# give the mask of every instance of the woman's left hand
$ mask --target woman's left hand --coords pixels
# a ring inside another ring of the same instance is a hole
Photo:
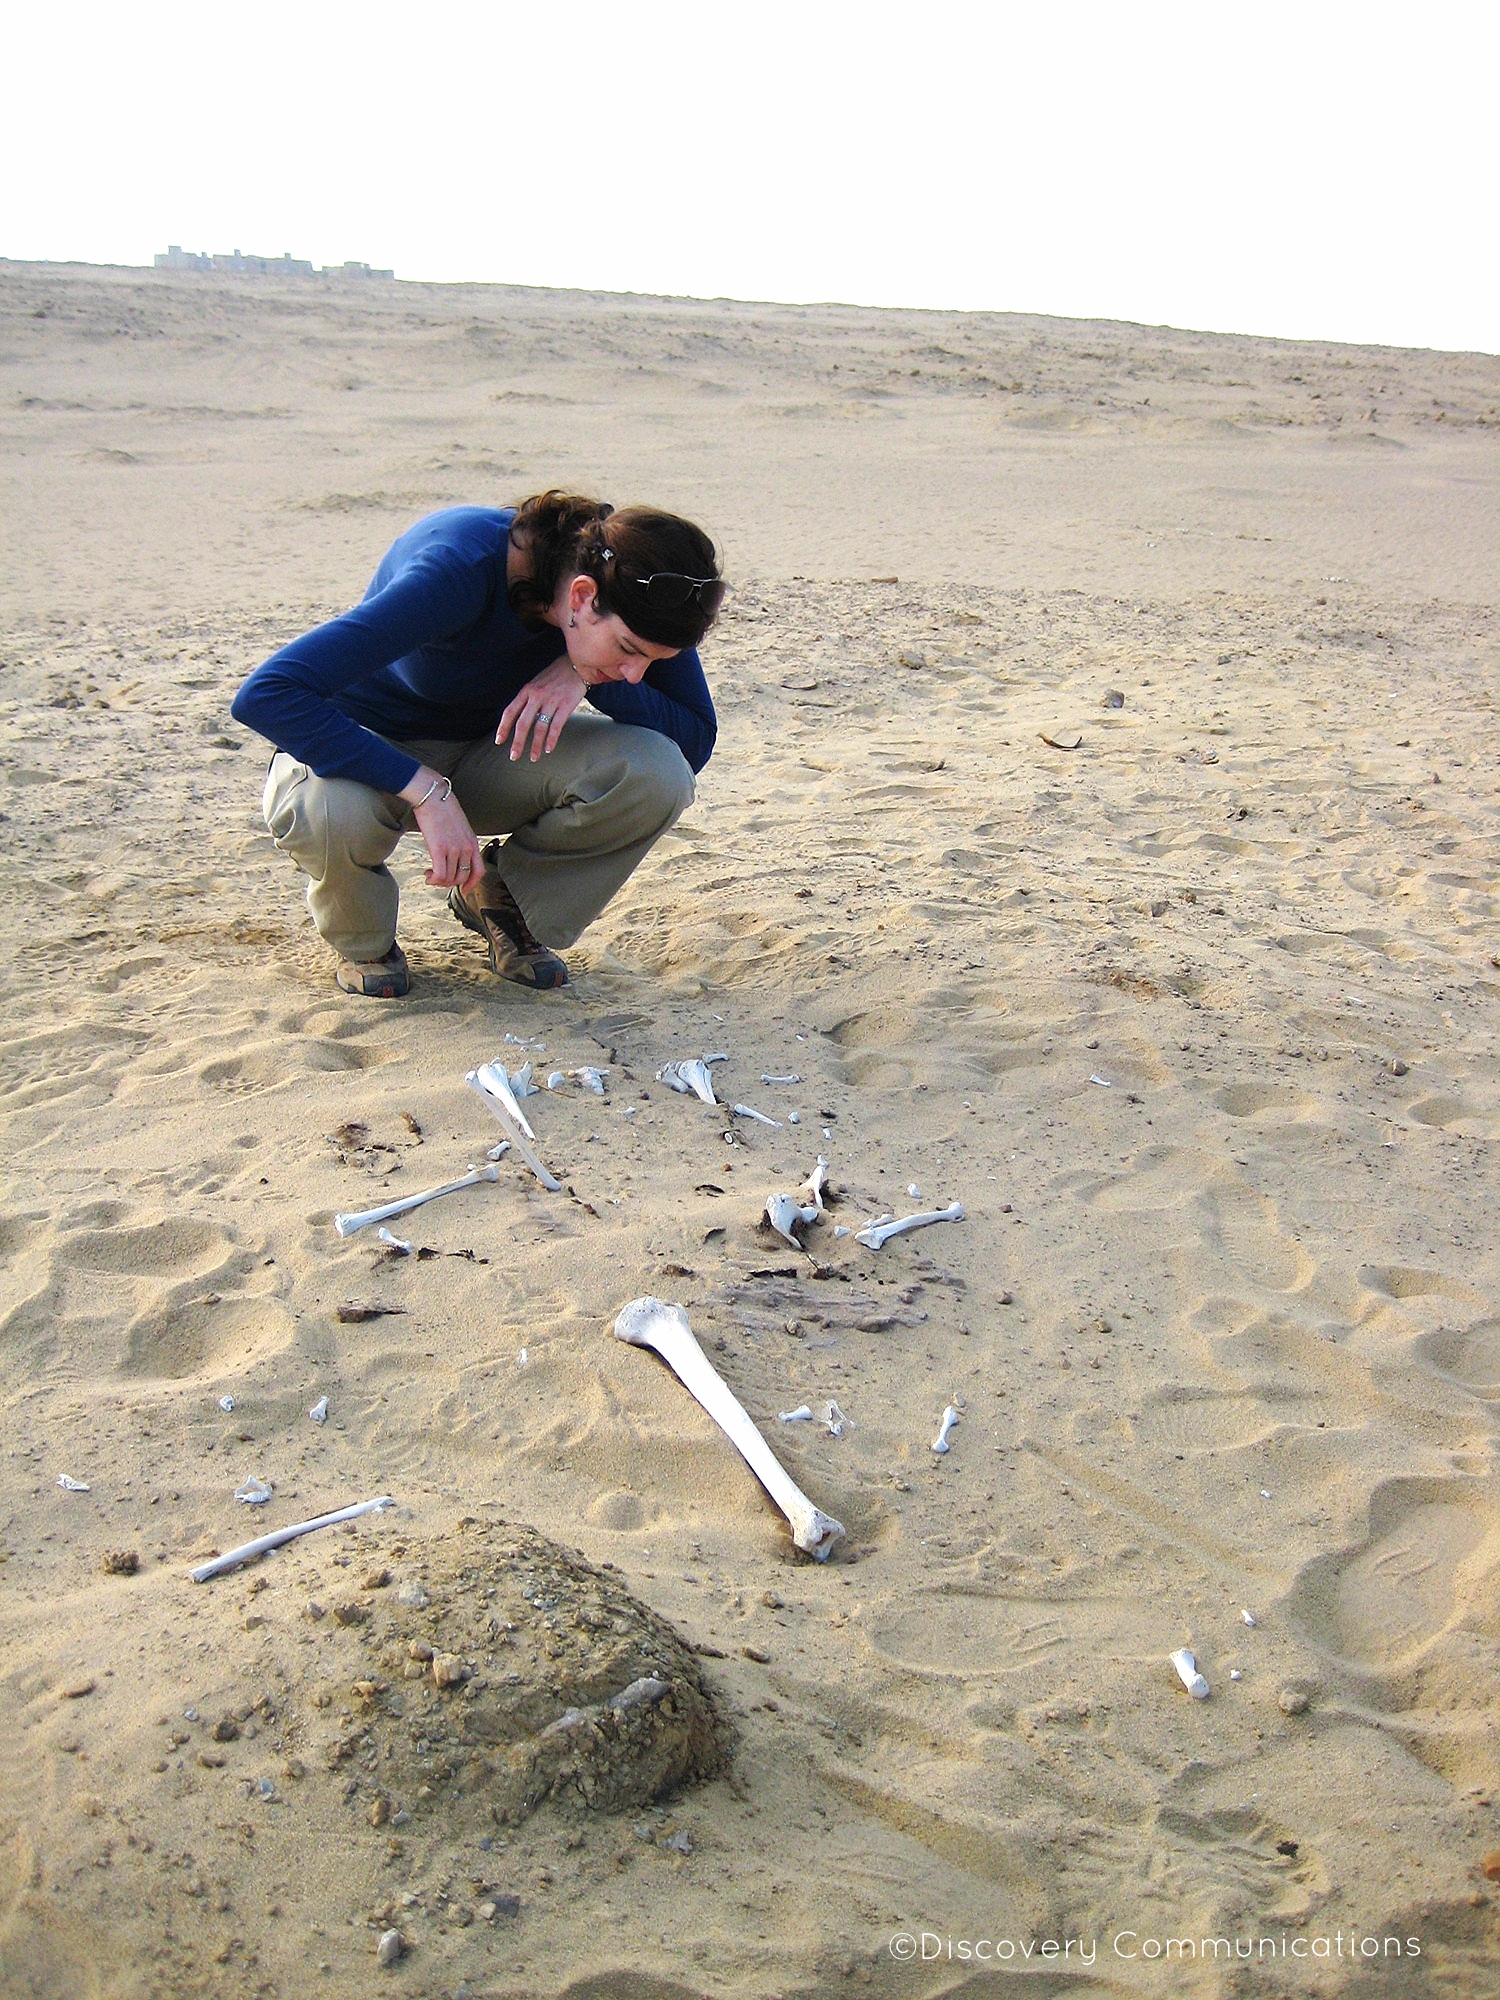
[[[566,721],[582,701],[588,689],[565,654],[528,682],[506,707],[500,719],[495,740],[501,746],[511,736],[510,758],[514,762],[525,755],[529,741],[532,762],[556,747]]]

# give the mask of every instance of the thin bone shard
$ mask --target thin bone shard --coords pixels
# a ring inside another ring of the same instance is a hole
[[[488,1165],[478,1168],[470,1168],[463,1177],[364,1212],[334,1215],[334,1226],[339,1236],[344,1239],[371,1224],[383,1222],[442,1196],[474,1186],[484,1181],[493,1182],[499,1179],[499,1166]]]
[[[813,1169],[797,1192],[803,1204],[815,1206],[820,1212],[824,1209],[823,1192],[827,1184],[829,1163],[825,1156],[819,1155]]]
[[[963,1219],[964,1211],[961,1203],[955,1202],[946,1209],[920,1212],[898,1220],[884,1219],[856,1232],[856,1241],[876,1250],[893,1237],[930,1224]]]
[[[792,1481],[722,1377],[717,1374],[693,1336],[687,1315],[680,1307],[648,1296],[631,1301],[614,1322],[616,1338],[655,1351],[729,1438],[790,1524],[794,1544],[820,1561],[826,1560],[834,1541],[844,1534],[844,1526],[818,1509]]]
[[[950,1403],[943,1412],[938,1436],[930,1447],[934,1454],[945,1455],[951,1450],[948,1441],[950,1433],[960,1420],[960,1412]]]
[[[790,1073],[780,1075],[774,1074],[762,1073],[759,1080],[766,1085],[793,1085],[799,1083],[803,1080],[800,1074]]]
[[[782,1121],[778,1121],[744,1104],[737,1103],[731,1106],[732,1115],[746,1118],[776,1129],[782,1129]]]
[[[380,1496],[279,1529],[217,1557],[190,1572],[193,1582],[201,1583],[290,1541],[325,1527],[348,1521],[370,1512],[384,1509],[394,1504],[391,1496]]]
[[[550,1192],[561,1192],[561,1184],[543,1165],[530,1142],[535,1136],[514,1098],[501,1065],[486,1064],[466,1074],[465,1083],[476,1093],[507,1132],[516,1148],[533,1173]]]
[[[778,1413],[778,1421],[782,1423],[803,1422],[813,1422],[813,1413],[809,1405],[803,1404],[795,1409]]]

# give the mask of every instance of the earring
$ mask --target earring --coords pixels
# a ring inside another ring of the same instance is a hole
[[[569,621],[570,628],[576,629],[577,623],[576,614],[571,614]]]

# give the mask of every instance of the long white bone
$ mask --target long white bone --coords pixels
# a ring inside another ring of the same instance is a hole
[[[827,1184],[829,1163],[825,1156],[819,1155],[812,1171],[797,1191],[803,1203],[813,1205],[820,1211],[824,1209],[823,1191]]]
[[[951,1432],[960,1420],[960,1412],[951,1403],[943,1410],[939,1434],[931,1446],[932,1453],[939,1455],[947,1455],[950,1450],[948,1439]]]
[[[648,1296],[631,1301],[617,1316],[614,1329],[617,1339],[655,1351],[728,1437],[789,1523],[795,1545],[820,1561],[826,1561],[834,1541],[845,1534],[844,1526],[817,1508],[797,1487],[770,1449],[745,1410],[705,1356],[692,1333],[688,1317],[681,1307]]]
[[[885,1218],[856,1232],[856,1240],[877,1251],[891,1238],[915,1229],[940,1222],[964,1219],[964,1210],[961,1203],[955,1202],[943,1210],[919,1212],[898,1220]]]
[[[1208,1699],[1211,1692],[1210,1685],[1199,1669],[1194,1652],[1185,1647],[1175,1650],[1170,1656],[1171,1662],[1187,1691],[1197,1700]]]
[[[746,1118],[776,1129],[782,1129],[782,1123],[762,1113],[747,1105],[738,1103],[731,1106],[732,1115]]]
[[[497,1064],[485,1064],[466,1074],[465,1081],[501,1124],[530,1169],[550,1192],[561,1192],[561,1183],[544,1167],[530,1142],[535,1135],[516,1101],[502,1066]]]
[[[463,1177],[364,1212],[336,1214],[333,1222],[340,1238],[346,1238],[371,1224],[383,1222],[442,1196],[474,1186],[482,1182],[493,1182],[499,1179],[499,1168],[495,1165],[472,1167]]]
[[[391,1496],[380,1496],[279,1529],[217,1557],[190,1572],[193,1582],[200,1583],[299,1537],[331,1525],[354,1519],[369,1512],[382,1510],[394,1504]]]

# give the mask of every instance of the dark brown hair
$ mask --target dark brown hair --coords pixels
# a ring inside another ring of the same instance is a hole
[[[684,648],[697,646],[714,622],[724,590],[714,543],[698,526],[672,514],[641,506],[615,510],[604,502],[554,489],[520,502],[510,533],[526,557],[529,571],[509,588],[511,609],[529,626],[544,624],[564,580],[571,574],[586,576],[596,585],[599,615],[618,615],[631,633],[651,644]],[[712,586],[681,604],[663,604],[641,586],[643,579],[660,574],[713,580]]]

